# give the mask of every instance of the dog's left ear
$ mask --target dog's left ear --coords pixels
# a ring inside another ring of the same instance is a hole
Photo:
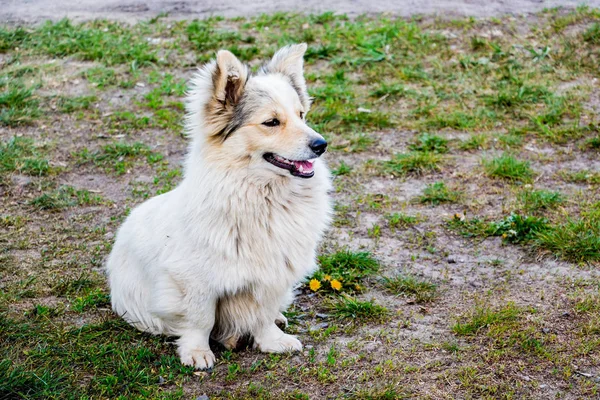
[[[263,72],[268,73],[278,73],[282,74],[288,78],[292,86],[298,94],[301,102],[307,112],[310,106],[310,98],[308,94],[303,73],[303,57],[307,49],[306,43],[285,46],[276,53],[268,64],[263,68]]]

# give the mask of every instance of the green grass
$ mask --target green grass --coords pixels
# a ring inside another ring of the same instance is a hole
[[[106,21],[97,21],[87,24],[74,24],[66,19],[56,22],[48,22],[34,29],[30,29],[8,38],[5,30],[3,34],[8,45],[51,57],[61,57],[74,56],[82,60],[98,61],[111,65],[129,63],[134,63],[140,66],[156,62],[157,58],[156,52],[150,45],[138,29],[129,29],[124,25],[114,23]]]
[[[361,323],[378,321],[388,315],[389,311],[384,307],[372,301],[362,301],[346,295],[337,297],[330,301],[329,307],[333,315],[338,319],[349,320],[356,323]]]
[[[343,161],[342,161],[337,168],[332,169],[331,171],[333,175],[337,176],[350,174],[352,170],[352,168]]]
[[[30,201],[30,204],[42,210],[56,210],[68,207],[79,206],[86,206],[102,204],[104,201],[101,197],[92,193],[87,190],[79,190],[69,186],[62,186],[56,190],[49,193],[45,193],[37,197]]]
[[[50,323],[44,318],[34,321],[8,319],[5,315],[0,315],[0,329],[11,358],[0,362],[0,397],[8,398],[48,399],[52,398],[117,397],[140,399],[159,395],[161,389],[157,384],[160,375],[169,384],[178,384],[184,376],[191,374],[191,368],[183,367],[176,356],[165,353],[164,338],[146,336],[137,332],[120,320],[114,318],[101,322],[85,324],[79,328],[70,328]],[[15,355],[26,353],[27,361],[13,362]],[[169,398],[182,398],[182,390],[174,390]],[[87,371],[94,372],[90,376]]]
[[[428,152],[415,151],[409,153],[397,154],[390,160],[383,163],[382,170],[384,173],[398,176],[403,176],[407,174],[424,175],[422,174],[439,171],[442,160],[441,156],[436,153]]]
[[[564,202],[564,196],[559,192],[543,190],[524,190],[518,194],[518,198],[525,211],[532,212],[543,210],[552,209]]]
[[[93,153],[86,149],[76,153],[74,155],[80,163],[84,163],[91,162],[98,166],[111,170],[119,175],[125,174],[133,165],[133,160],[145,157],[148,164],[154,164],[164,159],[161,154],[151,151],[149,147],[143,143],[137,142],[131,144],[122,142],[116,142],[103,146],[100,150]]]
[[[33,119],[40,115],[40,104],[39,97],[35,94],[36,86],[31,86],[27,85],[20,80],[9,78],[5,76],[0,76],[0,125],[12,127],[31,123]]]
[[[378,261],[368,252],[354,252],[347,250],[343,250],[332,254],[326,254],[318,256],[319,269],[311,279],[316,279],[321,283],[323,290],[331,292],[360,291],[364,289],[362,285],[366,278],[373,275],[379,271],[380,266]],[[342,289],[336,290],[330,285],[333,280],[339,281]]]
[[[409,149],[413,151],[429,152],[440,153],[448,153],[448,140],[436,135],[434,135],[427,133],[423,133],[416,138],[415,142],[409,145]]]
[[[427,186],[423,191],[423,195],[418,197],[419,202],[434,205],[438,205],[442,203],[454,203],[458,201],[462,196],[461,192],[455,191],[450,189],[446,186],[444,182],[437,182]]]
[[[596,217],[584,217],[579,219],[569,218],[566,222],[552,226],[547,230],[541,232],[536,236],[535,245],[541,250],[549,252],[563,259],[574,262],[596,261],[600,260],[600,218]]]
[[[407,215],[403,213],[393,213],[386,216],[389,226],[392,230],[410,227],[418,223],[420,217]]]
[[[469,151],[470,150],[478,150],[487,149],[489,146],[490,137],[485,134],[472,134],[469,138],[463,141],[459,144],[460,149]]]
[[[484,238],[492,236],[502,236],[503,240],[509,243],[527,243],[549,228],[548,222],[545,218],[533,216],[529,216],[517,214],[512,214],[497,221],[488,222],[478,218],[467,219],[456,215],[448,222],[448,227],[459,232],[462,236],[469,237],[479,237]]]
[[[415,303],[425,303],[433,301],[437,296],[437,285],[427,281],[417,279],[416,277],[408,275],[401,275],[390,278],[391,277],[384,277],[384,285],[388,291],[396,295],[404,295],[413,298]]]
[[[58,103],[60,111],[66,113],[71,113],[76,111],[87,110],[93,105],[97,100],[96,96],[90,96],[66,97],[60,97]]]
[[[45,175],[49,173],[50,169],[49,161],[43,157],[35,146],[33,140],[28,138],[14,136],[6,142],[0,142],[0,173],[4,174],[15,171],[29,175]]]
[[[521,161],[509,154],[504,154],[501,156],[483,160],[484,170],[489,177],[503,179],[511,181],[515,181],[528,182],[532,180],[534,173],[530,166],[529,162],[525,161]]]
[[[464,318],[464,321],[458,322],[452,326],[452,331],[459,336],[471,336],[479,334],[481,330],[514,322],[520,317],[522,310],[513,303],[510,302],[504,306],[496,308],[492,308],[484,306],[477,306],[472,313]]]

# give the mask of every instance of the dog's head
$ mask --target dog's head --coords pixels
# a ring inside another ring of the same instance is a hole
[[[309,178],[314,175],[314,161],[326,151],[327,143],[323,137],[308,126],[305,119],[310,107],[310,101],[303,73],[303,58],[307,44],[298,44],[281,48],[257,75],[251,75],[248,70],[231,52],[224,50],[218,52],[216,60],[204,66],[192,81],[193,88],[186,106],[188,113],[188,132],[196,142],[199,138],[204,158],[232,167],[239,166],[264,173]]]

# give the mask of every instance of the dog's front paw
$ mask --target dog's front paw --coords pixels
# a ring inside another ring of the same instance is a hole
[[[197,369],[203,370],[208,369],[213,369],[215,362],[215,357],[213,353],[210,349],[199,349],[201,348],[191,349],[179,348],[178,351],[182,364],[189,366],[193,366]]]
[[[294,352],[302,350],[302,345],[300,341],[295,337],[287,334],[282,334],[278,339],[265,340],[255,343],[260,351],[269,353],[273,353]]]

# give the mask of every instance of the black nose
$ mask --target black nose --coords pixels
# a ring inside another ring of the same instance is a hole
[[[310,149],[318,156],[322,155],[326,150],[327,146],[327,142],[324,139],[321,138],[314,140],[309,144]]]

